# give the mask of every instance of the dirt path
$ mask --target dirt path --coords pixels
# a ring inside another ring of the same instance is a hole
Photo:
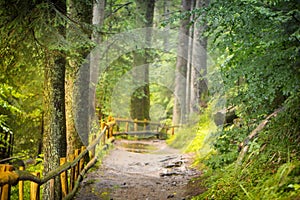
[[[103,163],[96,171],[90,172],[81,184],[81,188],[75,199],[80,199],[126,200],[153,200],[176,199],[180,200],[187,199],[200,192],[198,188],[193,188],[193,181],[189,181],[194,177],[199,176],[199,172],[189,167],[191,160],[191,156],[186,154],[180,154],[180,152],[167,146],[164,141],[160,140],[144,141],[137,141],[117,140],[114,145],[114,149],[104,158]]]

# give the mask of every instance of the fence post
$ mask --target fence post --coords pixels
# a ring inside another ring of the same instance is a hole
[[[125,132],[128,132],[129,128],[129,122],[127,121],[125,125]]]
[[[80,159],[79,164],[79,173],[83,170],[84,166],[85,159],[85,155],[84,157]],[[81,152],[84,152],[86,150],[86,146],[82,146],[81,148]]]
[[[109,134],[108,138],[112,137],[113,135],[113,126],[110,126],[109,129]]]
[[[40,188],[39,184],[32,182],[31,181],[30,188],[30,200],[39,200],[40,198]],[[38,177],[40,177],[40,173],[38,172],[33,172],[32,174]]]
[[[95,154],[95,152],[96,146],[94,146],[91,150],[90,160],[94,158]],[[94,141],[97,137],[98,136],[94,135],[92,137],[92,141]]]
[[[75,172],[74,181],[76,181],[80,172],[79,171],[79,162],[78,162],[75,167]],[[75,152],[75,158],[77,158],[80,153],[80,149],[76,149]]]
[[[109,131],[110,133],[110,127],[107,126],[105,134],[106,138],[109,138],[109,133],[110,135]]]
[[[137,121],[139,120],[135,119],[134,120],[134,131],[137,131],[138,129],[138,125]]]
[[[105,127],[105,122],[101,122],[101,134],[104,129]],[[106,135],[105,137],[106,131],[101,139],[102,139],[102,145],[106,144],[105,143],[105,141]]]
[[[19,200],[23,200],[24,198],[24,182],[23,181],[19,181],[18,185],[19,183]],[[19,169],[19,170],[23,170],[21,171],[25,170],[25,167],[24,166],[20,166]]]
[[[70,182],[69,191],[72,191],[74,186],[75,180],[75,170],[76,166],[72,167],[71,166],[70,178]],[[73,161],[75,156],[73,155],[75,154],[69,154],[69,162],[72,162]]]
[[[144,131],[146,131],[147,127],[147,119],[144,119]]]
[[[10,192],[11,186],[9,184],[5,184],[5,185],[1,187],[1,200],[10,200]],[[13,166],[9,165],[8,165],[2,164],[4,165],[0,165],[0,172],[11,171],[13,170]]]
[[[49,184],[50,186],[49,185],[50,189],[50,199],[54,199],[55,195],[55,178],[51,178],[53,179],[50,179],[49,183],[50,182]]]
[[[119,132],[120,130],[120,122],[116,120],[116,131]]]
[[[65,172],[62,172],[60,176],[61,180],[62,193],[62,197],[65,197],[68,193],[68,184],[67,171],[63,171]],[[60,159],[60,165],[62,165],[66,163],[66,159],[67,158],[63,157],[61,158]]]

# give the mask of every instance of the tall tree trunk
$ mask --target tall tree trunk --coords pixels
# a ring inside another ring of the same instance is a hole
[[[78,33],[82,32],[77,27],[84,23],[90,24],[91,20],[91,13],[92,7],[86,2],[73,0],[69,0],[67,5],[68,11],[68,15],[72,20],[69,24],[67,30],[67,38],[70,43],[79,45],[73,45],[77,47],[77,48],[72,51],[80,55],[80,58],[76,57],[71,57],[66,73],[66,107],[67,129],[68,152],[73,153],[75,149],[79,148],[83,145],[87,145],[88,141],[87,137],[89,132],[89,119],[88,121],[89,114],[88,110],[89,102],[89,97],[86,93],[88,92],[89,82],[89,68],[87,64],[80,65],[81,62],[79,60],[86,57],[88,53],[84,47],[78,48],[78,46],[81,46],[80,41],[77,41]],[[79,24],[74,24],[74,21]]]
[[[173,111],[173,124],[185,123],[186,121],[186,85],[187,69],[188,47],[189,39],[188,41],[189,27],[189,17],[185,17],[187,18],[182,19],[179,31],[179,38],[178,47],[175,76],[174,104]],[[182,12],[186,12],[190,10],[191,6],[191,1],[189,0],[182,0],[182,9],[181,7]]]
[[[43,141],[44,163],[44,169],[43,174],[46,175],[50,171],[55,168],[59,166],[60,157],[66,157],[66,137],[65,104],[64,98],[65,92],[64,84],[65,78],[65,58],[62,56],[56,56],[55,60],[51,63],[45,68],[45,83],[44,106],[45,111],[44,114],[44,134]],[[60,188],[60,180],[58,176],[55,180],[55,184],[54,194],[50,189],[50,182],[44,184],[43,199],[60,199],[61,195]]]
[[[191,90],[190,113],[200,114],[200,107],[205,107],[208,90],[207,85],[207,81],[205,77],[207,73],[207,39],[202,35],[206,28],[206,24],[200,24],[199,19],[195,22],[194,29],[194,45],[192,58],[193,60],[194,66],[191,71]],[[209,0],[196,0],[196,8],[202,8],[208,6]],[[200,43],[201,49],[197,48],[197,43]],[[206,15],[204,14],[199,18],[202,18]]]
[[[144,49],[142,50],[136,50],[133,54],[134,63],[132,73],[133,71],[133,76],[134,84],[139,86],[134,93],[131,98],[131,117],[134,119],[150,119],[149,111],[150,109],[150,101],[149,78],[149,64],[150,56],[149,49]],[[136,7],[137,15],[136,20],[137,28],[143,28],[147,27],[151,28],[153,25],[153,20],[155,0],[146,0],[148,1],[140,0],[136,0]],[[151,41],[152,33],[151,29],[148,29],[144,39],[146,44],[149,46],[151,45]]]
[[[90,62],[90,74],[91,80],[90,97],[91,101],[92,99],[91,106],[92,104],[90,113],[95,113],[95,111],[96,107],[100,108],[102,106],[98,105],[97,106],[96,97],[96,88],[98,81],[100,62],[100,53],[99,48],[96,47],[91,53]],[[104,22],[106,1],[104,0],[99,0],[94,2],[93,7],[93,12],[92,23],[95,27],[96,25],[97,30],[93,32],[92,37],[92,41],[96,43],[98,45],[100,45],[101,39],[102,37],[100,32],[99,31],[102,27]],[[95,119],[90,119],[92,123]],[[95,115],[90,115],[93,116]],[[98,116],[101,117],[103,116]]]
[[[165,21],[168,21],[170,16],[170,1],[172,0],[164,0],[163,4],[164,18]],[[164,47],[167,51],[169,48],[169,36],[170,24],[168,23],[165,28],[165,32],[166,32],[164,39]]]
[[[186,83],[186,112],[187,120],[189,120],[190,114],[190,109],[191,91],[191,73],[193,66],[192,62],[193,48],[193,40],[194,24],[192,24],[189,29],[189,34],[188,53],[188,57]],[[191,0],[191,8],[189,9],[193,10],[195,8],[196,0]],[[190,17],[190,21],[194,21],[195,16],[193,13]]]
[[[55,51],[48,54],[47,64],[44,71],[45,75],[44,98],[44,128],[43,143],[44,163],[44,167],[43,174],[46,175],[50,171],[58,167],[60,163],[60,157],[66,157],[66,127],[65,104],[65,66],[66,62],[65,57],[61,52]],[[54,190],[50,190],[50,181],[43,185],[43,199],[48,200],[61,199],[61,188],[60,179],[58,175],[54,182]],[[66,14],[66,2],[53,0],[51,3],[63,14]],[[56,26],[61,35],[65,36],[65,28],[63,25],[51,24],[52,26]],[[51,10],[51,17],[55,18],[58,13],[54,10]]]

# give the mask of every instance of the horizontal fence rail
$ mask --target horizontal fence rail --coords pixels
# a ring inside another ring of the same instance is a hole
[[[163,123],[157,122],[153,122],[147,119],[141,120],[134,119],[134,120],[131,119],[115,118],[116,126],[117,130],[116,131],[113,135],[137,135],[142,134],[140,135],[147,134],[157,135],[164,133],[169,133],[173,136],[175,132],[175,128],[179,128],[181,126],[176,125],[170,126]]]

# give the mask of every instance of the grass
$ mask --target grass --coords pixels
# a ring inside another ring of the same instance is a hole
[[[217,127],[214,122],[212,118],[212,112],[210,109],[206,109],[204,113],[200,115],[198,123],[191,126],[183,127],[178,130],[175,135],[167,140],[167,142],[171,147],[175,148],[180,149],[184,152],[187,153],[191,152],[196,154],[197,159],[195,161],[195,165],[200,165],[201,160],[206,159],[208,155],[214,154],[214,150],[211,147],[210,142],[214,133],[217,131]]]

